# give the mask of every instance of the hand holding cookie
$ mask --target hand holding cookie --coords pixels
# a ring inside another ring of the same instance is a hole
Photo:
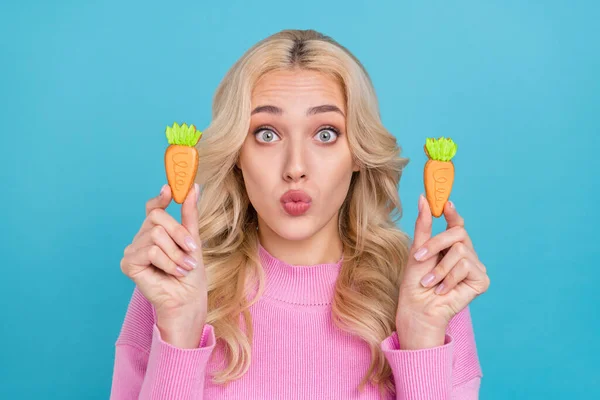
[[[486,268],[477,255],[472,242],[465,228],[464,220],[451,201],[446,202],[444,213],[447,223],[447,230],[431,237],[433,217],[428,203],[422,195],[419,198],[419,214],[415,225],[414,240],[409,252],[409,258],[404,271],[400,287],[396,323],[401,349],[414,349],[434,347],[443,345],[446,330],[450,320],[478,296],[488,289],[490,281]]]

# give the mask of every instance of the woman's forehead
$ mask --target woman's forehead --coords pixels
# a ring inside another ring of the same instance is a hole
[[[258,81],[253,90],[252,95],[252,104],[253,108],[263,105],[270,104],[277,106],[285,112],[285,108],[311,105],[311,107],[327,104],[335,105],[344,112],[344,95],[340,83],[328,75],[317,71],[303,70],[296,70],[294,71],[272,71],[267,73]]]

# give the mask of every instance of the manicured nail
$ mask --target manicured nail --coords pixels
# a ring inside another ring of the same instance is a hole
[[[187,271],[179,267],[176,267],[177,273],[178,271],[181,275],[186,276],[188,275],[189,271]]]
[[[427,248],[420,248],[414,255],[415,259],[419,261],[420,261],[427,252]]]
[[[184,263],[193,269],[197,267],[197,262],[192,258],[188,256],[184,257]]]
[[[435,275],[431,273],[429,273],[423,277],[420,283],[425,287],[429,286],[433,281],[435,279]]]
[[[435,293],[438,294],[440,294],[444,289],[444,283],[440,283],[440,285],[435,289]]]
[[[450,206],[450,207],[454,209],[455,207],[453,202],[452,201],[448,201]]]
[[[418,207],[419,211],[422,211],[423,206],[423,202],[424,198],[422,193],[419,197],[418,203]]]
[[[196,193],[197,198],[196,201],[198,202],[200,197],[200,193],[199,186],[196,182],[194,185]]]
[[[168,185],[164,184],[161,189],[159,195],[160,196],[162,196],[164,193],[166,189],[166,186]]]
[[[184,240],[187,246],[193,251],[197,250],[198,246],[197,245],[192,238],[193,237],[187,236],[186,236]]]

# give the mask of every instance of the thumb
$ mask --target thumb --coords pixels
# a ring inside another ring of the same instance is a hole
[[[431,238],[432,228],[432,222],[433,220],[430,208],[427,201],[422,193],[419,197],[419,213],[415,223],[414,239],[411,251],[411,255],[427,241]]]
[[[199,236],[197,200],[199,199],[199,185],[194,182],[193,189],[189,191],[181,207],[181,222],[184,227],[192,234],[192,236],[198,245],[201,246],[201,244],[199,240]]]

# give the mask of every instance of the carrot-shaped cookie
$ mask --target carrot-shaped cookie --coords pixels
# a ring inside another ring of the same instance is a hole
[[[166,134],[169,145],[166,150],[164,160],[167,180],[172,192],[173,198],[175,202],[182,204],[194,182],[199,162],[199,156],[195,146],[203,133],[196,130],[194,125],[188,126],[184,123],[181,127],[175,122],[171,127],[167,126],[166,130]]]
[[[444,138],[443,136],[437,139],[431,138],[426,138],[426,143],[424,146],[424,150],[429,159],[426,163],[424,169],[424,183],[427,200],[433,216],[440,217],[443,213],[444,207],[450,196],[454,179],[454,165],[451,160],[457,150],[457,145],[449,138]]]

